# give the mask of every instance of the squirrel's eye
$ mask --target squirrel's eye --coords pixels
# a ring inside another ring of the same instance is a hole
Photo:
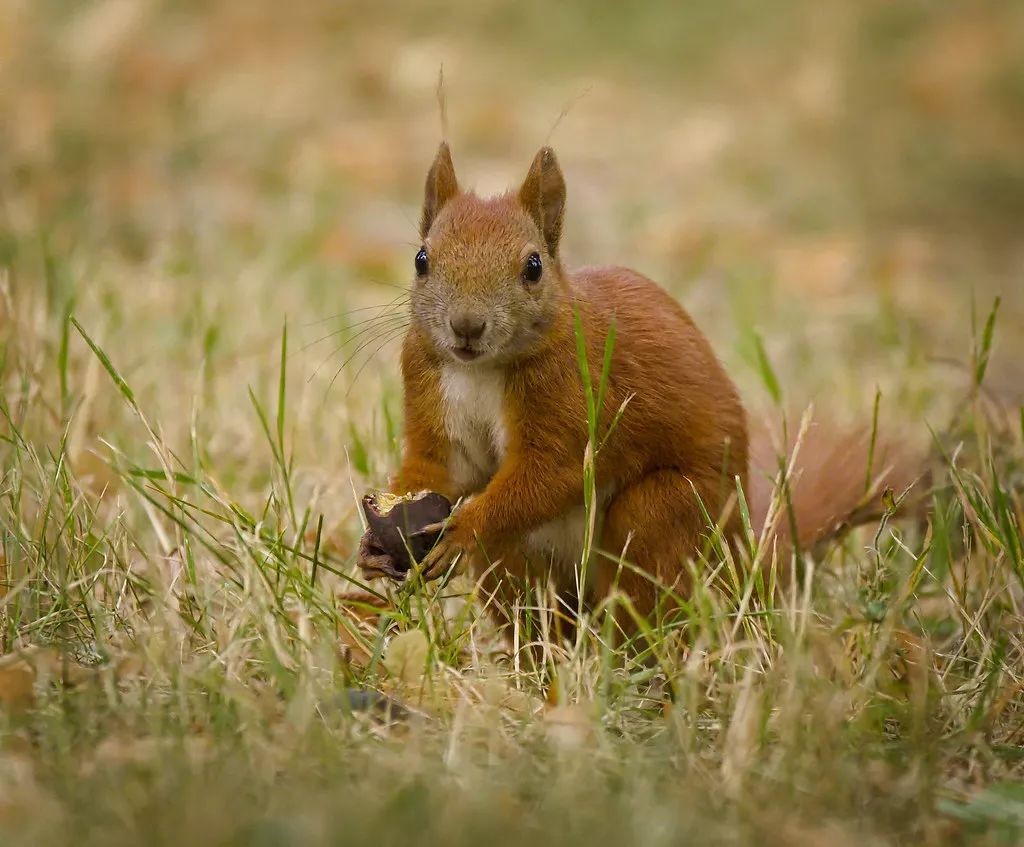
[[[528,282],[536,282],[540,279],[542,272],[542,263],[539,253],[533,252],[526,259],[523,271],[523,278]]]
[[[423,276],[427,274],[429,265],[427,254],[424,248],[421,247],[417,253],[414,260],[416,272],[418,276]]]

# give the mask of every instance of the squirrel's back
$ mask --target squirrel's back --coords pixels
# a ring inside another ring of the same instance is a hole
[[[629,439],[652,446],[653,464],[693,472],[705,482],[711,476],[730,480],[737,474],[745,479],[747,455],[746,417],[738,391],[706,338],[683,307],[661,286],[636,271],[616,266],[584,267],[569,274],[569,287],[583,318],[588,347],[600,355],[611,327],[615,326],[609,397],[613,406],[605,412],[612,415],[628,397],[628,409],[621,421],[622,432],[616,432],[609,443]],[[601,358],[592,355],[598,365]]]
[[[744,481],[754,529],[763,530],[774,501],[776,514],[768,529],[784,556],[795,542],[803,550],[845,526],[876,518],[884,511],[880,495],[887,487],[899,494],[913,483],[923,464],[917,452],[884,433],[872,442],[871,428],[864,424],[843,424],[823,416],[814,417],[797,444],[797,420],[793,420],[786,445],[763,421],[740,422],[745,415],[739,395],[707,341],[684,308],[660,286],[639,273],[623,267],[583,267],[569,277],[575,295],[603,317],[599,324],[605,329],[615,319],[617,356],[612,377],[627,383],[641,412],[655,423],[669,456],[680,450],[692,462],[698,444],[710,445],[709,460],[722,464],[721,445],[727,440],[734,451],[733,462],[720,470],[730,483],[737,473]],[[791,467],[788,497],[792,515],[777,488],[781,452]]]

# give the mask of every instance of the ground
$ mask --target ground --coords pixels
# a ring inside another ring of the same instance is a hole
[[[11,844],[481,843],[915,844],[1014,843],[1024,830],[1024,562],[1023,219],[1024,15],[1009,1],[950,7],[922,2],[667,3],[333,3],[7,0],[0,7],[0,616],[0,839]],[[444,63],[449,137],[463,184],[491,192],[519,182],[538,146],[555,146],[570,186],[563,252],[568,263],[622,262],[658,279],[693,312],[754,410],[819,408],[841,418],[872,418],[930,452],[929,475],[911,493],[930,506],[923,518],[888,516],[804,556],[796,585],[773,593],[771,556],[756,550],[757,569],[703,564],[685,619],[648,621],[648,650],[612,647],[609,615],[597,610],[571,641],[558,638],[543,593],[526,603],[540,609],[507,650],[462,581],[428,592],[361,585],[351,563],[361,529],[357,496],[383,483],[396,461],[401,413],[397,358],[424,174],[443,132],[434,88]],[[352,689],[383,692],[409,713],[351,712]]]

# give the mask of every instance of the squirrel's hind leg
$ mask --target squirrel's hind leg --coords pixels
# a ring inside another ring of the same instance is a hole
[[[504,629],[508,648],[516,640],[523,646],[530,642],[538,643],[546,637],[541,628],[541,616],[547,616],[546,636],[558,643],[573,637],[577,599],[574,587],[567,586],[562,567],[552,562],[543,565],[540,557],[524,543],[511,541],[488,548],[485,555],[475,555],[471,561],[471,573],[476,583],[476,596],[486,612]],[[518,639],[513,637],[518,626]]]
[[[600,551],[595,558],[597,599],[603,598],[616,589],[626,594],[639,614],[647,617],[669,596],[667,592],[686,598],[689,593],[691,578],[686,561],[695,558],[710,532],[694,493],[695,487],[713,516],[718,502],[718,482],[708,483],[673,469],[664,469],[652,472],[618,493],[608,507],[601,539]],[[616,616],[627,633],[636,630],[631,618],[624,610]]]

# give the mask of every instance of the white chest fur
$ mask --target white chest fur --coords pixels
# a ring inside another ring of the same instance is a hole
[[[527,535],[525,541],[528,550],[546,564],[553,564],[565,574],[569,572],[581,560],[588,526],[588,516],[583,504],[571,507],[558,517],[538,527]],[[596,528],[599,534],[604,513],[612,499],[613,489],[600,489],[598,493],[597,520]]]
[[[505,380],[501,370],[481,367],[462,367],[453,365],[443,368],[441,376],[441,384],[445,425],[452,447],[449,459],[449,470],[457,487],[465,489],[468,493],[481,489],[494,474],[507,449],[508,436],[504,410]]]

